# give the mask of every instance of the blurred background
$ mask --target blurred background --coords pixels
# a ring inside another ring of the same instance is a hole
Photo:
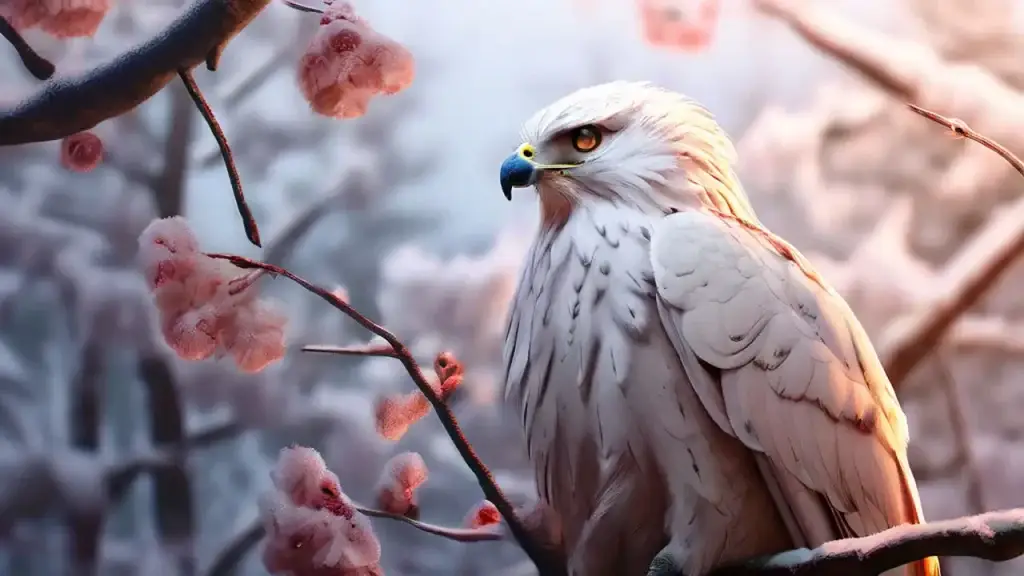
[[[432,473],[420,496],[425,520],[455,525],[481,497],[475,481],[431,415],[396,445],[377,439],[371,409],[376,395],[413,389],[397,361],[299,355],[301,344],[363,342],[368,336],[318,300],[281,280],[263,288],[291,314],[291,351],[284,361],[257,375],[240,375],[229,360],[186,363],[173,358],[150,330],[150,302],[133,262],[138,234],[153,217],[185,214],[208,250],[235,252],[280,264],[324,286],[344,286],[356,307],[401,335],[425,361],[446,348],[466,362],[469,376],[454,406],[469,438],[513,498],[522,502],[534,492],[516,430],[495,405],[504,313],[537,218],[534,196],[522,193],[509,205],[496,186],[499,162],[519,143],[518,126],[536,109],[577,88],[614,79],[649,80],[687,93],[708,105],[739,145],[741,174],[762,220],[801,249],[851,302],[884,358],[906,327],[959,297],[979,266],[1024,231],[1024,181],[995,154],[907,111],[907,99],[965,122],[1022,154],[1024,146],[1024,3],[1013,0],[791,1],[763,13],[749,0],[357,0],[355,7],[377,30],[407,45],[417,57],[417,82],[399,95],[375,100],[364,118],[339,122],[313,115],[295,87],[295,66],[319,19],[274,3],[228,46],[218,73],[195,72],[231,143],[265,243],[261,252],[245,240],[216,144],[178,81],[132,112],[96,127],[107,148],[103,165],[85,175],[61,168],[57,142],[0,149],[0,574],[35,576],[69,575],[76,564],[110,576],[263,576],[255,539],[257,495],[270,486],[268,472],[279,448],[296,442],[320,449],[351,496],[368,503],[381,465],[396,451],[419,450]],[[912,427],[912,462],[930,521],[1024,504],[1024,266],[985,285],[935,349],[909,373],[892,376]],[[533,574],[523,554],[510,543],[458,544],[429,536],[395,522],[377,521],[388,576]],[[27,39],[65,74],[82,71],[155,34],[184,8],[181,0],[119,0],[94,38],[62,41],[29,31]],[[7,47],[0,50],[0,99],[10,104],[37,86]],[[1018,575],[1024,565],[952,560],[947,576]],[[154,462],[154,447],[186,445],[187,458]]]

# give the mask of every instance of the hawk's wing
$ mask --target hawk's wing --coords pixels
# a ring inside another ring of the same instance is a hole
[[[769,232],[705,211],[686,211],[669,215],[656,223],[651,249],[661,315],[692,384],[717,425],[759,454],[764,475],[795,538],[813,546],[832,539],[867,535],[901,524],[922,521],[916,485],[907,464],[907,424],[893,390],[864,331],[844,301],[816,277],[799,254]],[[935,558],[914,566],[915,574],[939,574]]]

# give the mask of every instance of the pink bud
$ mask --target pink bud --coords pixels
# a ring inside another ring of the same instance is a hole
[[[91,132],[86,131],[74,134],[65,138],[61,142],[61,162],[64,167],[75,172],[89,172],[99,165],[103,158],[103,145],[101,140]]]
[[[479,503],[470,510],[464,521],[464,525],[469,528],[480,528],[493,525],[500,523],[501,519],[500,513],[493,503],[485,499]]]

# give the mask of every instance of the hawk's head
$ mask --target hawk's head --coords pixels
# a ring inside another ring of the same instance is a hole
[[[511,189],[536,185],[547,218],[565,217],[578,202],[594,199],[629,203],[646,210],[663,211],[670,207],[704,202],[752,220],[754,216],[733,172],[735,150],[730,140],[706,108],[688,97],[642,82],[617,81],[579,90],[538,111],[525,125],[522,134],[524,142],[501,166],[501,186],[506,197],[511,199]]]

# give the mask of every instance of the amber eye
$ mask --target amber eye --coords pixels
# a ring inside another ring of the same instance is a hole
[[[597,127],[588,125],[578,128],[572,132],[571,137],[573,147],[579,152],[586,153],[591,152],[597,148],[601,143],[601,132]]]

